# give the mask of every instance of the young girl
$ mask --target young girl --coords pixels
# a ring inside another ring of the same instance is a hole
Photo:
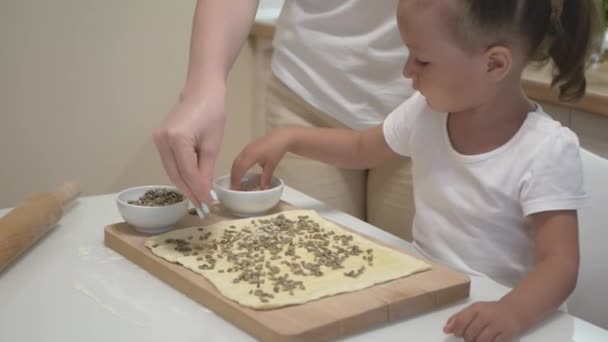
[[[562,304],[575,287],[578,269],[577,210],[585,200],[577,136],[551,118],[525,96],[521,86],[522,71],[528,62],[552,59],[557,69],[553,84],[558,86],[562,99],[578,99],[585,91],[584,70],[593,47],[599,19],[593,0],[400,0],[397,12],[400,33],[410,52],[403,73],[419,92],[392,112],[382,125],[362,132],[348,130],[292,128],[277,130],[247,146],[235,160],[232,170],[233,184],[238,184],[243,174],[256,163],[263,167],[262,187],[266,186],[275,167],[285,153],[290,152],[345,168],[366,169],[400,156],[412,157],[416,214],[413,225],[414,244],[425,256],[464,272],[484,275],[514,289],[496,302],[476,303],[451,317],[443,328],[445,332],[473,341],[508,341],[525,331]]]

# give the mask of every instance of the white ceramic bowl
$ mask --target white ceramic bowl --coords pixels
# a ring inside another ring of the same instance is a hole
[[[130,188],[122,191],[118,194],[116,201],[118,209],[123,219],[137,230],[144,233],[159,233],[167,231],[173,228],[178,221],[187,213],[188,205],[188,201],[185,196],[183,201],[169,205],[163,206],[145,206],[130,204],[127,201],[137,200],[149,190],[156,189],[163,189],[172,190],[182,194],[176,187],[160,185],[149,185]]]
[[[280,178],[273,176],[271,180],[270,188],[265,190],[243,191],[230,190],[230,175],[225,175],[215,180],[213,184],[213,188],[218,198],[219,202],[233,214],[240,217],[259,216],[268,212],[279,203],[284,187],[284,183]],[[248,173],[243,178],[243,183],[254,184],[258,184],[261,176],[259,173]]]

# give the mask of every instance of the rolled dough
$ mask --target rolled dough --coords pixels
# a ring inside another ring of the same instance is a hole
[[[225,221],[207,226],[184,228],[149,238],[145,244],[154,254],[170,262],[179,264],[205,277],[226,297],[242,305],[256,309],[270,309],[303,303],[324,297],[354,291],[430,269],[430,265],[420,260],[373,242],[359,235],[354,234],[323,218],[313,210],[292,210],[262,217]]]

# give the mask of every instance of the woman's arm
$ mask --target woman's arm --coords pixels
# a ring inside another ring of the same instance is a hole
[[[192,95],[199,97],[198,93],[211,87],[224,86],[226,79],[233,64],[251,29],[258,5],[259,0],[198,0],[195,9],[190,46],[189,64],[186,84],[182,92],[182,98]]]
[[[210,192],[214,166],[221,147],[226,119],[225,99],[226,95],[226,78],[251,28],[258,4],[258,0],[198,0],[195,10],[191,38],[189,63],[187,78],[178,102],[162,124],[154,133],[154,141],[160,156],[165,171],[173,183],[183,191],[196,207],[201,209],[205,212],[213,201]]]

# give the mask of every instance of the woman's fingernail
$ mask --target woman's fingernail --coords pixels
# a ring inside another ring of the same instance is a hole
[[[200,208],[195,208],[196,211],[199,218],[203,219],[205,215],[203,213]]]
[[[205,215],[209,214],[210,212],[210,210],[206,203],[202,203],[201,207],[204,214]]]
[[[211,196],[214,201],[218,201],[218,198],[216,192],[213,190],[210,191]]]

